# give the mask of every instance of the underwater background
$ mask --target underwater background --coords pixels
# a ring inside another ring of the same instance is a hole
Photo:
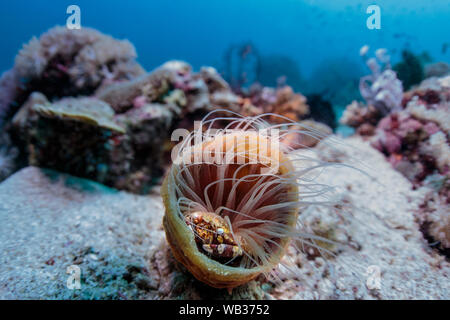
[[[15,54],[31,36],[38,36],[54,25],[64,25],[68,16],[65,11],[70,4],[77,4],[81,10],[81,26],[95,28],[116,38],[129,39],[134,45],[138,53],[138,62],[148,71],[171,59],[179,59],[189,62],[195,70],[205,65],[215,66],[228,82],[226,54],[249,43],[262,66],[259,75],[248,75],[248,81],[258,80],[264,85],[274,86],[278,76],[286,76],[286,82],[296,90],[304,93],[319,93],[331,100],[335,109],[341,109],[353,99],[360,98],[357,86],[358,79],[368,71],[358,52],[363,45],[368,45],[374,50],[380,48],[387,48],[393,64],[401,60],[403,49],[423,58],[424,63],[441,61],[450,62],[450,47],[449,30],[450,2],[443,0],[398,0],[362,1],[292,0],[270,1],[266,0],[194,1],[171,0],[167,1],[137,1],[129,2],[104,0],[90,1],[17,1],[0,3],[0,27],[3,43],[0,55],[0,70],[4,71],[12,67]],[[368,30],[366,20],[371,15],[365,12],[370,4],[377,4],[381,10],[381,29]]]

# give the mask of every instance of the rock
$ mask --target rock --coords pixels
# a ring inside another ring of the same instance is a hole
[[[307,148],[314,147],[321,140],[325,137],[332,134],[332,129],[323,123],[310,120],[303,120],[298,122],[298,124],[294,125],[290,128],[288,132],[280,141],[286,146],[293,149]]]
[[[171,71],[162,67],[161,67],[150,73],[142,75],[131,80],[113,83],[99,88],[96,93],[97,98],[106,102],[118,113],[122,113],[132,108],[134,104],[134,100],[138,97],[144,97],[146,102],[150,102],[155,101],[169,91],[173,75]]]
[[[29,102],[25,104],[16,115],[13,122],[16,136],[22,140],[21,144],[29,164],[52,169],[71,174],[79,177],[88,178],[112,187],[137,193],[145,193],[163,173],[162,155],[164,151],[163,147],[168,138],[169,131],[172,121],[172,114],[165,105],[155,104],[146,104],[138,108],[134,108],[120,115],[116,115],[114,110],[105,102],[96,98],[89,97],[65,98],[55,102],[33,103],[41,97],[34,92]]]
[[[444,62],[440,62],[432,63],[425,66],[425,76],[426,78],[435,77],[441,77],[450,74],[450,66],[448,63]]]

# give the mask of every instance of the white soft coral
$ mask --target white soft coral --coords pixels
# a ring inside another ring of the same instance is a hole
[[[397,77],[396,73],[390,69],[390,58],[387,54],[385,49],[378,49],[376,52],[376,58],[371,58],[366,60],[366,64],[372,72],[372,74],[365,76],[360,79],[359,89],[362,96],[368,105],[373,105],[379,109],[384,113],[395,111],[400,109],[403,96],[403,89],[401,81]],[[365,57],[368,49],[363,51],[363,57]]]

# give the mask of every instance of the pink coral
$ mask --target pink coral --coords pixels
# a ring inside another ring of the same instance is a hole
[[[411,180],[416,183],[421,182],[428,175],[436,171],[445,174],[446,170],[446,164],[450,155],[450,149],[447,145],[446,137],[442,132],[440,127],[436,123],[422,119],[418,119],[414,117],[406,111],[398,112],[387,116],[380,121],[377,127],[376,134],[372,141],[372,146],[384,153],[388,158],[388,160],[395,168],[403,173]]]
[[[384,137],[383,145],[384,145],[388,153],[397,153],[400,151],[401,147],[401,138],[389,132],[387,132]]]
[[[147,99],[145,96],[141,95],[142,96],[137,96],[137,97],[133,99],[133,104],[134,108],[138,108],[143,107],[147,102],[148,104]]]

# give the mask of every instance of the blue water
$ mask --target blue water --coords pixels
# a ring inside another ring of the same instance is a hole
[[[0,52],[0,72],[13,66],[15,56],[21,45],[33,36],[38,36],[54,25],[64,25],[67,18],[66,9],[69,4],[77,4],[81,9],[81,25],[98,29],[117,38],[128,38],[135,46],[139,55],[138,60],[148,71],[169,59],[182,59],[193,65],[196,69],[203,65],[221,67],[225,50],[231,45],[251,41],[262,55],[276,54],[287,56],[295,60],[303,77],[308,78],[319,68],[334,63],[353,75],[367,72],[359,56],[359,48],[366,43],[373,48],[385,47],[389,49],[394,61],[399,59],[402,48],[408,48],[417,53],[426,50],[434,60],[450,62],[450,0],[387,0],[365,1],[323,0],[228,0],[224,1],[206,0],[115,1],[111,0],[33,1],[16,0],[0,2],[0,29],[2,40],[2,48]],[[381,30],[369,30],[366,26],[366,7],[372,3],[381,7]],[[341,63],[342,58],[357,64]],[[449,43],[449,49],[443,50],[444,43]]]

